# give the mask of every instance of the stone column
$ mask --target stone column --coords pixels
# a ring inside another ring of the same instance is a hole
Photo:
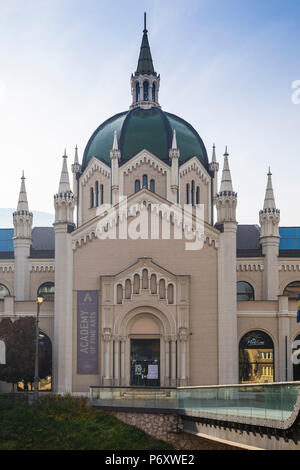
[[[187,346],[187,332],[182,330],[179,334],[180,346],[180,385],[182,386],[187,385],[187,360],[186,356]]]
[[[104,329],[103,337],[104,343],[104,377],[103,379],[104,385],[111,385],[111,366],[110,362],[111,352],[111,334],[110,329]]]
[[[169,386],[170,384],[170,338],[171,337],[167,336],[164,338],[165,344],[165,386]]]
[[[125,362],[125,349],[126,339],[125,337],[121,337],[120,339],[121,343],[121,385],[126,385],[126,379]]]
[[[172,339],[171,342],[171,386],[176,386],[177,384],[177,379],[176,381],[177,376],[176,365],[176,339]]]
[[[114,343],[114,385],[120,385],[120,338],[118,337],[116,337]]]

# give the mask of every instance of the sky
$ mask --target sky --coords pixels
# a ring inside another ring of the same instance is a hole
[[[143,13],[147,10],[147,27],[154,65],[161,78],[159,101],[163,109],[178,115],[192,124],[203,140],[210,158],[214,142],[221,169],[223,164],[223,153],[227,144],[234,189],[238,194],[238,223],[249,224],[259,223],[259,211],[263,205],[269,165],[273,174],[273,185],[277,207],[281,210],[281,226],[300,226],[300,213],[298,209],[300,178],[300,105],[292,101],[292,84],[300,79],[300,0],[294,0],[150,0],[84,0],[0,0],[0,207],[16,207],[22,173],[24,169],[30,210],[53,213],[53,194],[57,192],[64,150],[67,149],[69,169],[74,157],[74,148],[78,144],[80,159],[91,134],[105,119],[130,107],[130,76],[136,69],[143,28]]]

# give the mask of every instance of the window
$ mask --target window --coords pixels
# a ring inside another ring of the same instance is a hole
[[[143,189],[146,188],[144,189],[148,189],[148,177],[147,175],[143,175]]]
[[[171,284],[169,284],[168,287],[168,303],[170,304],[174,304],[174,286]]]
[[[100,206],[99,205],[99,185],[98,181],[96,181],[95,188],[96,201],[95,202],[96,207]]]
[[[163,279],[162,278],[159,282],[159,298],[161,299],[165,299],[166,297],[166,289],[165,280]]]
[[[194,205],[195,203],[195,184],[193,180],[191,183],[191,204]]]
[[[100,186],[100,204],[102,205],[104,202],[104,187],[102,183]]]
[[[188,184],[186,184],[186,204],[189,204],[190,198],[190,185]]]
[[[10,296],[10,293],[6,286],[5,286],[1,284],[0,285],[0,300],[3,300],[5,296]]]
[[[94,208],[94,188],[92,188],[94,187],[90,188],[90,207],[93,208]]]
[[[243,281],[241,281],[237,283],[237,301],[253,301],[254,299],[254,290],[252,286],[248,283]]]
[[[136,82],[136,101],[138,102],[140,99],[140,86],[138,82]]]
[[[118,284],[117,287],[117,304],[122,304],[123,298],[123,288],[121,284]]]
[[[240,383],[259,383],[274,382],[274,347],[273,342],[269,335],[262,331],[256,330],[255,331],[251,331],[244,335],[239,344],[239,361]]]
[[[300,281],[295,281],[290,283],[289,283],[284,290],[283,295],[287,296],[292,300],[298,300],[300,292]]]
[[[144,95],[143,97],[144,101],[148,101],[149,99],[149,85],[148,81],[145,81],[143,84],[143,95]]]
[[[53,282],[46,282],[39,287],[37,292],[37,296],[42,295],[46,301],[54,301],[54,298],[55,286]]]
[[[199,186],[197,186],[196,195],[196,203],[197,205],[200,204],[200,190]]]
[[[152,101],[154,101],[155,103],[156,99],[156,87],[155,83],[153,83],[152,88]]]
[[[154,193],[155,193],[155,181],[156,180],[152,179],[150,181],[150,191]]]
[[[132,290],[131,281],[132,280],[128,279],[125,282],[125,299],[131,299],[131,294]]]
[[[135,183],[135,193],[139,191],[140,191],[140,180],[136,180]]]

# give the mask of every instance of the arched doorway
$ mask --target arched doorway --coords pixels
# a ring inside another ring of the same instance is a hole
[[[269,335],[262,331],[258,330],[254,330],[245,334],[240,341],[239,346],[239,373],[240,383],[265,383],[274,382],[274,347],[273,342]]]
[[[135,386],[160,386],[161,364],[161,355],[160,334],[161,334],[159,322],[152,315],[146,314],[141,314],[134,318],[129,326],[130,352],[130,385]]]
[[[300,361],[300,333],[295,339],[293,345],[292,355],[293,357],[293,380],[296,381],[300,381],[300,363],[296,363]]]

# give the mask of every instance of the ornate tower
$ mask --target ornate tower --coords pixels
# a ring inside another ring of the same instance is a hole
[[[112,204],[113,206],[119,202],[119,161],[121,157],[121,154],[118,145],[117,133],[118,132],[114,131],[114,135],[113,144],[112,150],[110,151],[111,167],[111,190]]]
[[[80,196],[79,193],[79,179],[81,172],[81,164],[79,163],[78,154],[78,149],[76,145],[75,149],[75,153],[74,162],[71,167],[72,172],[73,176],[73,192],[77,209],[77,214],[76,221],[78,227],[78,223],[79,203]]]
[[[259,214],[261,229],[261,234],[260,239],[262,247],[262,251],[264,256],[263,289],[263,296],[264,300],[277,300],[278,292],[278,285],[279,281],[278,276],[278,259],[280,238],[279,233],[280,211],[276,207],[272,183],[272,174],[269,168],[267,185],[263,210],[261,210]]]
[[[216,199],[218,190],[218,178],[219,164],[217,161],[216,155],[215,144],[213,146],[212,159],[209,165],[209,167],[212,179],[212,213],[211,222],[213,226],[214,220],[214,207],[216,203]]]
[[[171,197],[171,201],[176,204],[178,202],[179,180],[179,174],[178,170],[179,166],[179,160],[180,152],[178,149],[177,145],[176,132],[174,128],[173,133],[172,147],[169,151],[169,157],[171,161],[171,189],[170,193]]]
[[[33,214],[29,210],[25,185],[24,171],[21,180],[21,185],[18,202],[17,211],[13,213],[14,235],[14,255],[15,259],[14,272],[14,293],[16,301],[30,300],[30,282],[28,264],[28,260],[30,253],[30,247],[32,242],[31,235],[32,230]]]
[[[231,384],[238,383],[237,311],[236,290],[237,277],[236,276],[236,240],[237,224],[236,217],[237,193],[233,191],[232,181],[229,167],[228,158],[227,147],[226,147],[220,192],[216,196],[217,220],[217,225],[220,231],[220,240],[218,252],[218,329],[219,379],[219,384]]]
[[[145,108],[149,108],[153,106],[160,107],[158,101],[158,97],[160,82],[160,76],[155,72],[152,59],[148,38],[146,24],[146,13],[144,13],[144,29],[137,69],[135,73],[131,77],[131,85],[132,103],[131,108],[139,106]]]
[[[53,363],[54,389],[57,392],[63,393],[71,391],[72,387],[72,328],[73,272],[73,259],[71,233],[74,229],[73,215],[75,206],[75,198],[70,188],[69,177],[67,165],[67,156],[65,151],[63,158],[63,162],[58,192],[54,197],[55,217],[54,227],[55,235],[55,295],[54,318],[54,340]]]

